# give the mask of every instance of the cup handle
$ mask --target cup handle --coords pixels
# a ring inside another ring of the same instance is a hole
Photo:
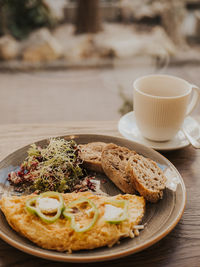
[[[186,112],[186,116],[188,115],[193,111],[197,104],[199,99],[200,99],[200,90],[197,86],[192,84],[191,86],[192,86],[193,95],[191,100],[189,104]]]

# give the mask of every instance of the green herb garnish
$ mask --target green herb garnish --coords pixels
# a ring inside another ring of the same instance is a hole
[[[79,183],[80,179],[83,175],[83,171],[81,167],[81,161],[78,156],[78,150],[77,145],[74,140],[67,141],[64,139],[55,138],[51,138],[46,148],[41,148],[34,144],[29,148],[28,152],[28,156],[23,163],[21,167],[27,174],[23,177],[28,180],[30,184],[29,186],[26,185],[29,191],[46,192],[46,191],[69,192],[73,191],[74,186]]]

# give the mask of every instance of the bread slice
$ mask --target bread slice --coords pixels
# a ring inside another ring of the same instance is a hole
[[[119,189],[125,193],[133,194],[135,191],[133,186],[130,181],[130,179],[126,172],[126,166],[128,161],[130,157],[136,153],[135,151],[131,151],[127,148],[118,146],[114,144],[109,144],[104,147],[104,148],[102,152],[101,161],[102,166],[104,171],[107,176]]]
[[[129,160],[126,168],[126,172],[130,179],[135,189],[147,200],[154,203],[161,199],[163,195],[163,191],[165,187],[166,182],[166,178],[162,171],[154,161],[148,158],[143,157],[142,155],[136,154],[132,156],[131,156]]]
[[[80,151],[79,154],[80,157],[83,161],[84,166],[88,169],[94,171],[104,173],[101,163],[101,156],[103,148],[107,145],[106,143],[102,142],[91,142],[91,143],[80,145],[79,146]]]

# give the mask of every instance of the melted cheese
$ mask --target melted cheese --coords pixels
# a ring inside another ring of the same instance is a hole
[[[105,207],[104,219],[107,221],[117,221],[119,217],[121,217],[123,215],[124,211],[122,208],[116,207],[112,205],[108,204],[106,204]]]
[[[51,213],[56,212],[60,204],[58,200],[54,198],[45,197],[43,198],[39,198],[38,203],[39,208],[42,212],[47,213]]]

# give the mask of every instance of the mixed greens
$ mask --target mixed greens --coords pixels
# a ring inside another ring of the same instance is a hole
[[[34,144],[30,147],[28,151],[28,155],[24,162],[22,163],[18,172],[11,172],[8,176],[8,181],[15,186],[15,190],[20,191],[37,192],[37,193],[49,191],[64,192],[72,192],[75,186],[80,182],[80,178],[84,177],[84,170],[82,167],[82,162],[78,155],[78,147],[75,141],[71,140],[67,141],[64,139],[55,138],[51,138],[48,145],[44,148],[39,147]]]

